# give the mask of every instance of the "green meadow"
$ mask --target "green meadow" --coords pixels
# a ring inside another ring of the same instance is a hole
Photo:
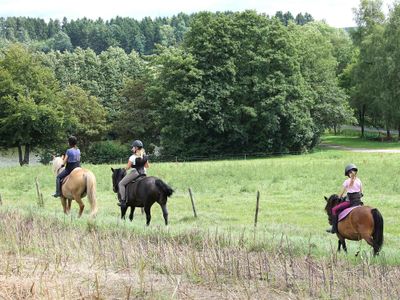
[[[160,230],[166,234],[173,235],[192,231],[205,232],[218,232],[231,235],[234,241],[240,236],[254,241],[254,232],[261,245],[273,246],[285,235],[296,247],[298,256],[309,251],[308,244],[312,243],[314,255],[325,256],[336,244],[336,237],[324,232],[328,226],[326,214],[324,210],[324,197],[338,192],[344,179],[343,170],[345,165],[352,162],[359,166],[359,175],[364,185],[364,204],[379,208],[385,220],[385,243],[383,249],[386,259],[392,264],[399,264],[397,250],[400,246],[398,221],[399,197],[400,187],[397,182],[399,174],[398,162],[400,154],[361,153],[327,150],[304,155],[287,156],[268,158],[203,162],[163,163],[152,163],[148,175],[158,176],[172,186],[175,192],[168,202],[170,226],[164,228],[160,207],[156,203],[152,208],[152,220],[149,228],[145,228],[145,218],[137,208],[133,222],[121,222],[116,197],[112,190],[110,167],[120,167],[116,165],[83,165],[95,173],[97,180],[97,197],[99,211],[94,224],[100,228],[116,230],[121,227],[147,235]],[[78,205],[73,201],[71,216],[64,216],[60,201],[51,197],[54,189],[54,177],[49,166],[40,166],[28,167],[8,167],[0,169],[0,191],[3,201],[2,210],[16,210],[23,214],[32,214],[62,222],[71,222],[79,226],[87,226],[89,206],[87,200],[83,219],[77,220]],[[351,253],[360,248],[369,252],[370,248],[363,242],[347,242]],[[40,208],[37,203],[37,194],[35,186],[35,178],[37,178],[44,198],[44,207]],[[254,230],[254,222],[257,190],[260,192],[260,205],[257,228]],[[190,187],[193,192],[198,218],[194,218],[188,191]]]

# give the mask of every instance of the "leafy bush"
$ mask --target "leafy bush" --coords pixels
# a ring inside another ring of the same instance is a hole
[[[130,149],[127,145],[123,145],[117,142],[113,141],[103,141],[97,142],[91,144],[89,148],[85,154],[83,154],[82,161],[95,164],[114,163],[121,160],[125,161],[129,157],[130,153]]]

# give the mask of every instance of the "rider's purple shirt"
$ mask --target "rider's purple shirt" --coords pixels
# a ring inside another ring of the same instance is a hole
[[[80,150],[75,148],[71,148],[66,151],[66,155],[68,156],[67,163],[79,162],[80,160]]]

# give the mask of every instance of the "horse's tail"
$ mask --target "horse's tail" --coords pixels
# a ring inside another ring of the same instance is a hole
[[[383,244],[384,237],[383,236],[383,231],[384,223],[383,218],[381,214],[378,209],[375,208],[371,210],[372,216],[373,214],[374,226],[374,231],[372,236],[373,238],[373,242],[374,254],[378,254]]]
[[[155,182],[156,185],[165,195],[167,197],[171,196],[174,191],[172,188],[160,179],[156,179]]]
[[[87,171],[86,176],[86,191],[89,202],[91,206],[91,211],[90,216],[94,217],[96,215],[97,211],[96,189],[96,180],[95,176],[91,171]]]

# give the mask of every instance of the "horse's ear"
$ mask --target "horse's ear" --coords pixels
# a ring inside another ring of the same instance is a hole
[[[328,200],[328,199],[325,195],[324,197],[327,202]]]
[[[55,155],[52,155],[52,160],[54,160],[55,159]]]

